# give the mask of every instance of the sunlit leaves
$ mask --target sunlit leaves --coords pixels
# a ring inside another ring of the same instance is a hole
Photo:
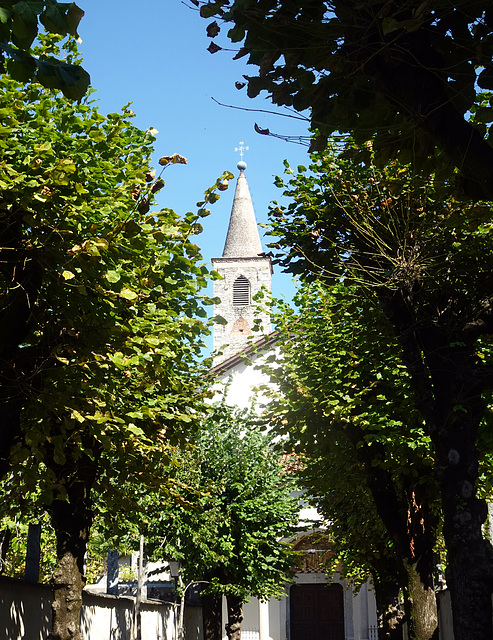
[[[132,290],[127,287],[123,287],[120,292],[119,295],[123,298],[129,301],[133,301],[137,299],[139,294]]]
[[[162,511],[151,525],[151,533],[157,540],[165,538],[167,553],[180,560],[187,580],[206,580],[208,592],[235,593],[244,599],[254,596],[265,598],[282,595],[294,561],[290,546],[280,539],[290,537],[297,522],[298,500],[290,495],[295,486],[282,461],[272,449],[272,439],[261,432],[247,413],[216,405],[213,413],[199,431],[196,448],[182,451],[178,459],[183,466],[177,468],[176,479],[182,482],[176,489],[182,497],[181,504],[174,504]]]
[[[15,353],[2,359],[2,399],[15,394],[22,398],[22,427],[29,435],[22,447],[12,449],[11,509],[34,492],[63,499],[64,484],[70,482],[80,460],[88,459],[99,469],[96,493],[115,505],[124,503],[130,474],[135,473],[139,482],[154,483],[165,443],[178,442],[193,431],[204,411],[204,378],[207,362],[201,364],[204,337],[208,331],[201,293],[209,277],[197,245],[190,240],[200,229],[198,221],[208,210],[180,217],[170,209],[152,210],[154,195],[165,182],[149,166],[151,136],[132,125],[130,108],[104,116],[88,103],[75,104],[35,85],[25,87],[4,75],[0,102],[4,126],[0,129],[1,164],[0,240],[11,256],[0,269],[2,348],[7,344]],[[187,161],[177,153],[162,160],[164,170]],[[25,328],[22,345],[14,343],[15,326]],[[18,282],[27,263],[31,280]],[[223,186],[224,176],[207,193],[213,195]]]
[[[109,270],[105,275],[106,279],[111,283],[115,283],[119,281],[121,276],[118,272],[114,270]]]

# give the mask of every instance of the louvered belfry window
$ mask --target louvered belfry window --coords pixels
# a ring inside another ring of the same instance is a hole
[[[250,282],[244,276],[240,275],[235,281],[233,285],[233,306],[246,306],[250,304]]]

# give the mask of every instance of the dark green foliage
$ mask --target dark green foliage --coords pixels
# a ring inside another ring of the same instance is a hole
[[[272,245],[284,250],[277,258],[288,269],[308,279],[320,278],[322,282],[354,284],[359,298],[378,301],[379,310],[392,325],[400,345],[400,360],[407,368],[415,405],[424,420],[425,433],[432,443],[435,478],[440,487],[444,537],[448,554],[447,582],[452,594],[456,638],[487,637],[491,624],[489,592],[491,583],[492,549],[482,538],[481,528],[486,516],[486,505],[477,495],[480,460],[477,447],[481,423],[490,423],[488,407],[493,387],[491,352],[493,284],[491,277],[493,262],[493,246],[491,242],[491,208],[488,203],[476,204],[462,198],[451,183],[432,175],[413,173],[410,166],[392,162],[381,170],[375,166],[371,144],[360,150],[335,153],[329,151],[316,155],[312,171],[292,177],[285,191],[294,201],[285,208],[275,207],[272,212],[272,231],[278,241]],[[461,585],[464,580],[471,586],[466,595]],[[480,605],[477,599],[477,592],[485,595]],[[486,441],[482,435],[482,451]]]
[[[417,168],[434,169],[446,160],[458,170],[461,187],[473,198],[492,199],[492,160],[491,135],[493,118],[490,104],[493,68],[493,13],[488,0],[438,0],[428,3],[417,0],[400,1],[368,0],[216,0],[200,3],[202,17],[221,19],[229,30],[227,34],[233,42],[242,42],[237,57],[248,56],[248,62],[259,70],[248,77],[248,94],[253,97],[266,90],[274,103],[301,111],[310,109],[312,125],[323,139],[337,132],[353,134],[359,144],[373,138],[379,163],[382,167],[389,158],[398,158],[404,163],[414,162]],[[469,117],[475,106],[485,101],[475,122]],[[210,35],[217,37],[216,29]]]
[[[438,490],[433,475],[433,456],[430,439],[425,433],[423,419],[414,406],[409,374],[400,359],[400,350],[390,325],[379,308],[375,297],[362,297],[357,287],[340,284],[330,287],[324,282],[317,281],[310,285],[301,285],[295,298],[296,310],[280,303],[274,318],[279,336],[279,345],[283,366],[269,368],[270,375],[279,390],[269,408],[271,422],[284,439],[287,450],[295,450],[299,458],[302,481],[319,513],[324,516],[331,538],[333,555],[330,570],[341,566],[343,575],[359,585],[372,576],[381,613],[388,607],[389,585],[399,586],[410,606],[416,601],[409,575],[410,568],[419,574],[423,589],[428,591],[429,602],[433,603],[434,552],[440,511]]]
[[[4,0],[0,8],[0,71],[7,72],[15,79],[21,82],[35,81],[46,87],[60,90],[68,99],[81,100],[88,89],[90,77],[80,64],[69,59],[61,60],[55,52],[47,49],[41,53],[32,46],[38,35],[39,21],[50,34],[78,37],[77,29],[84,12],[74,2],[60,3],[55,0],[33,1]]]

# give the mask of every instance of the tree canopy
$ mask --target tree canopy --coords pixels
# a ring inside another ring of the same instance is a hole
[[[252,596],[262,598],[279,597],[282,593],[294,559],[289,545],[281,539],[291,537],[297,524],[298,502],[291,494],[295,486],[293,478],[272,446],[272,438],[263,432],[247,412],[220,405],[199,430],[195,448],[183,455],[191,455],[187,484],[193,491],[186,499],[192,508],[173,509],[165,515],[160,525],[168,535],[174,555],[182,562],[186,580],[208,580],[208,591],[235,594],[246,600]]]
[[[154,136],[131,125],[132,110],[103,116],[90,103],[75,104],[31,84],[24,88],[12,79],[4,78],[2,141],[2,244],[7,257],[1,266],[3,303],[0,312],[2,335],[3,394],[6,405],[18,408],[20,402],[31,402],[30,420],[42,426],[44,418],[69,414],[72,425],[93,423],[100,438],[108,431],[108,446],[117,446],[118,432],[124,441],[140,433],[139,422],[156,421],[156,414],[177,432],[180,419],[188,420],[187,401],[191,396],[181,391],[188,377],[179,373],[195,365],[201,352],[205,313],[199,291],[208,278],[208,270],[199,263],[200,251],[192,239],[200,230],[199,219],[210,212],[204,208],[181,219],[170,209],[149,213],[149,200],[165,183],[153,177],[148,166]],[[10,415],[4,416],[3,451],[6,466],[14,427]],[[144,397],[149,401],[145,412],[126,417],[125,402]],[[40,445],[42,429],[32,426],[27,437],[32,448]],[[177,155],[161,158],[163,168],[187,161]],[[133,422],[134,430],[124,434],[121,429]],[[173,364],[179,348],[181,369]],[[174,403],[181,397],[181,412]]]
[[[433,577],[435,570],[435,550],[440,513],[438,488],[433,477],[433,455],[421,416],[414,406],[409,374],[400,358],[400,350],[391,326],[379,308],[377,299],[360,297],[357,287],[339,284],[329,287],[317,280],[311,285],[301,284],[295,299],[295,309],[278,301],[278,310],[274,315],[282,366],[269,367],[271,379],[276,382],[274,396],[268,406],[270,421],[277,433],[282,435],[287,451],[297,451],[302,481],[318,510],[323,515],[331,538],[332,567],[341,562],[346,577],[360,584],[372,574],[382,626],[388,608],[396,607],[398,590],[402,589],[406,604],[409,631],[412,637],[431,637],[437,624]]]
[[[69,36],[78,37],[77,29],[84,12],[73,2],[61,3],[56,0],[5,0],[0,9],[0,72],[8,72],[10,76],[21,82],[35,81],[46,87],[61,90],[67,98],[79,100],[86,94],[90,80],[89,75],[80,64],[80,62],[69,59],[61,59],[59,53],[46,47],[42,53],[33,46],[38,35],[40,23],[48,33]]]
[[[57,567],[52,580],[59,603],[54,606],[54,633],[65,639],[67,622],[58,615],[68,610],[78,625],[77,606],[67,609],[64,589],[72,590],[73,602],[80,602],[84,555],[93,516],[93,501],[97,496],[108,512],[129,508],[126,491],[129,479],[154,485],[167,447],[191,433],[206,409],[204,403],[206,362],[201,363],[204,336],[208,333],[205,305],[213,301],[201,292],[211,274],[203,264],[194,238],[201,230],[200,219],[210,213],[205,204],[216,200],[232,175],[226,172],[206,194],[200,208],[181,217],[169,209],[150,211],[154,196],[165,184],[149,167],[154,135],[133,126],[131,109],[103,116],[89,100],[77,104],[35,82],[25,85],[5,75],[1,78],[0,176],[0,244],[4,258],[0,264],[0,467],[9,510],[33,502],[49,511],[57,536]],[[176,153],[159,160],[162,170],[187,161]],[[55,38],[40,35],[42,45],[59,54]],[[76,56],[74,42],[68,48]]]
[[[228,602],[228,636],[239,637],[242,615],[242,603],[253,597],[264,599],[281,596],[291,575],[295,557],[288,539],[294,535],[298,519],[298,500],[292,494],[296,484],[280,455],[272,448],[272,437],[262,432],[249,412],[221,405],[216,407],[199,431],[194,448],[182,451],[182,464],[177,476],[182,479],[181,501],[161,511],[152,528],[157,540],[165,538],[167,555],[181,560],[185,582],[203,581],[204,634],[209,638],[211,619],[215,618],[214,609],[222,603],[217,597],[224,593]]]
[[[273,246],[282,250],[277,259],[289,270],[303,274],[308,279],[318,276],[329,283],[341,280],[354,283],[363,298],[372,295],[394,327],[400,343],[402,360],[408,369],[416,406],[423,417],[426,431],[433,445],[435,475],[440,487],[448,558],[447,581],[452,593],[456,637],[487,637],[492,620],[487,611],[481,619],[477,614],[480,606],[470,590],[468,599],[459,586],[465,575],[482,592],[489,594],[492,551],[489,542],[482,538],[481,526],[486,517],[486,505],[477,495],[479,462],[477,445],[481,424],[490,424],[488,407],[492,389],[491,366],[491,259],[493,255],[490,243],[491,210],[489,204],[474,204],[460,196],[452,184],[433,175],[414,173],[411,167],[394,161],[379,170],[373,162],[372,147],[369,143],[361,151],[360,162],[355,162],[353,153],[328,151],[315,155],[311,173],[300,166],[298,176],[288,167],[289,181],[284,192],[293,199],[286,207],[274,206],[272,213]],[[481,565],[481,573],[471,569]],[[488,594],[483,605],[489,607]]]
[[[493,199],[493,151],[491,144],[493,69],[493,13],[487,0],[437,0],[426,4],[420,1],[344,0],[194,0],[204,18],[217,18],[207,27],[208,35],[214,39],[209,50],[214,53],[222,48],[220,30],[225,24],[229,39],[239,47],[236,57],[248,56],[248,63],[259,68],[257,73],[245,77],[250,97],[266,90],[276,105],[292,107],[300,112],[310,108],[312,127],[319,132],[318,149],[333,132],[351,133],[359,143],[373,138],[378,162],[383,165],[388,158],[398,158],[404,163],[414,162],[418,168],[436,168],[445,158],[458,172],[458,181],[465,192],[475,199]]]

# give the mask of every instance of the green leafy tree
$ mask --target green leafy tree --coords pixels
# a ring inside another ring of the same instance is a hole
[[[343,279],[358,285],[362,298],[372,294],[393,326],[400,343],[402,360],[408,369],[416,406],[423,417],[427,435],[432,441],[436,478],[440,487],[444,524],[443,532],[448,554],[447,581],[452,597],[456,638],[487,638],[491,633],[491,586],[492,552],[490,544],[482,537],[482,524],[486,517],[486,503],[477,496],[479,467],[477,441],[481,422],[490,423],[488,405],[492,390],[490,338],[493,327],[491,311],[493,247],[490,242],[491,212],[489,206],[461,200],[453,187],[430,176],[413,174],[408,166],[392,163],[380,171],[372,165],[372,150],[369,144],[366,148],[366,164],[354,162],[344,154],[321,153],[313,157],[312,173],[302,170],[297,176],[287,167],[290,178],[285,191],[293,200],[286,208],[274,207],[271,229],[280,239],[276,246],[286,250],[278,259],[290,271],[304,274],[306,278],[321,277],[329,284]]]
[[[8,532],[7,539],[3,538],[2,543],[6,548],[2,548],[2,554],[4,558],[1,568],[1,574],[6,576],[23,579],[25,575],[25,567],[29,524],[37,524],[41,526],[40,547],[39,582],[49,582],[56,563],[56,543],[54,533],[47,514],[42,512],[38,514],[31,512],[24,517],[19,514],[12,518],[8,517],[2,518],[0,525],[2,529],[3,536]]]
[[[222,406],[216,408],[199,432],[195,450],[183,454],[190,456],[181,507],[163,512],[156,530],[158,537],[165,535],[168,542],[167,552],[181,561],[186,582],[206,581],[203,598],[205,638],[214,640],[221,635],[221,594],[226,595],[228,606],[228,623],[226,627],[228,637],[236,640],[240,637],[242,614],[242,603],[252,596],[264,599],[282,596],[294,563],[294,556],[289,543],[284,540],[292,535],[298,519],[298,501],[292,495],[294,481],[278,453],[272,448],[272,438],[262,432],[246,412]]]
[[[269,408],[271,422],[283,437],[288,451],[294,449],[300,458],[304,486],[327,521],[333,544],[333,566],[341,559],[347,575],[361,584],[371,572],[376,589],[382,637],[403,631],[384,624],[390,605],[395,603],[399,585],[405,596],[409,637],[423,640],[433,638],[438,626],[433,578],[435,567],[434,554],[439,517],[438,492],[432,473],[433,463],[429,438],[424,433],[422,417],[414,407],[409,375],[400,359],[399,346],[393,335],[392,328],[379,309],[377,299],[359,297],[357,288],[339,284],[329,289],[318,282],[302,286],[295,298],[297,310],[283,303],[274,318],[279,336],[282,365],[268,368],[278,390]],[[394,602],[388,601],[393,590]]]
[[[37,37],[40,22],[48,33],[78,37],[77,29],[84,12],[74,2],[60,3],[55,0],[4,0],[0,9],[0,72],[7,73],[20,82],[35,81],[48,88],[60,89],[67,98],[79,100],[84,96],[89,86],[90,78],[79,62],[68,59],[60,59],[59,53],[47,47],[41,52],[33,46]]]
[[[0,243],[4,258],[0,264],[0,397],[1,469],[5,491],[12,496],[12,504],[26,504],[26,497],[48,508],[57,538],[57,565],[52,580],[55,595],[52,638],[79,638],[78,624],[83,582],[83,563],[93,515],[93,493],[111,510],[125,510],[125,479],[152,480],[165,444],[179,440],[199,419],[204,388],[201,376],[207,364],[199,365],[206,329],[204,304],[211,301],[200,293],[209,276],[193,237],[201,230],[199,219],[209,213],[205,202],[213,202],[231,174],[224,174],[207,194],[199,211],[180,217],[169,209],[150,211],[153,195],[165,185],[161,177],[154,177],[149,165],[153,136],[132,126],[130,108],[103,117],[89,101],[77,104],[34,83],[23,85],[5,75],[1,82]],[[159,160],[163,168],[187,162],[176,154]]]
[[[0,57],[1,71],[6,72],[20,82],[36,81],[45,87],[61,90],[68,99],[81,100],[88,89],[90,81],[89,75],[80,64],[80,60],[73,60],[69,58],[60,59],[60,52],[47,46],[41,51],[36,46],[36,39],[44,36],[38,32],[40,23],[44,28],[46,33],[78,38],[77,28],[84,13],[75,3],[60,3],[55,0],[37,1],[23,1],[9,0],[4,2],[0,12]]]
[[[266,90],[276,105],[292,107],[299,112],[310,109],[312,126],[322,134],[317,144],[324,146],[323,139],[336,132],[349,132],[361,143],[374,137],[379,163],[398,157],[405,163],[414,162],[417,167],[435,171],[445,156],[458,171],[461,188],[473,198],[493,200],[493,151],[491,144],[493,69],[493,14],[489,0],[455,0],[440,2],[365,0],[194,0],[204,18],[216,18],[207,28],[208,35],[214,39],[209,50],[213,53],[221,49],[220,31],[223,24],[228,28],[227,35],[239,48],[236,58],[248,55],[248,63],[258,68],[258,73],[247,76],[248,95],[253,97]],[[470,118],[471,112],[477,113],[475,123]]]

